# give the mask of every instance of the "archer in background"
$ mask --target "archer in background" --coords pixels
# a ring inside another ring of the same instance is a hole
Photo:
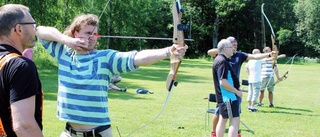
[[[160,49],[149,49],[140,51],[120,52],[112,49],[102,50],[93,49],[97,43],[97,37],[93,36],[98,33],[98,28],[99,20],[98,16],[91,14],[84,14],[76,17],[70,25],[65,30],[63,34],[55,28],[51,27],[39,26],[37,29],[37,34],[39,41],[50,54],[58,63],[58,103],[57,114],[59,119],[66,122],[66,126],[60,137],[80,136],[93,136],[112,137],[111,123],[109,115],[108,104],[108,87],[112,77],[116,74],[133,71],[137,70],[139,66],[143,66],[155,63],[171,56],[174,56],[181,60],[189,46],[181,46],[174,44],[168,47]],[[70,48],[75,49],[70,51]]]
[[[272,67],[273,61],[266,61],[262,63],[261,78],[261,85],[260,89],[259,100],[257,106],[263,106],[262,101],[264,97],[264,92],[267,88],[269,95],[268,93],[269,103],[269,107],[274,107],[273,102],[273,98],[274,84],[273,86],[274,80],[274,75],[272,74],[275,74],[278,80],[281,81],[282,81],[283,78],[279,76],[278,69],[275,61],[274,65],[275,64],[273,69]],[[264,53],[269,53],[271,52],[271,48],[269,47],[265,47],[263,50]],[[286,56],[285,54],[282,54],[277,57],[278,58],[282,58]]]
[[[244,52],[241,52],[237,51],[238,44],[236,39],[233,37],[231,36],[227,38],[231,43],[233,47],[233,54],[229,59],[229,61],[232,66],[233,71],[234,71],[238,78],[238,82],[239,81],[240,75],[240,70],[242,65],[244,61],[252,59],[256,59],[256,60],[270,57],[275,54],[277,53],[275,52],[260,54],[248,54]],[[215,110],[216,110],[215,115],[213,115],[212,122],[212,132],[211,137],[216,137],[216,127],[219,120],[219,110],[218,105]],[[219,51],[217,48],[214,48],[207,51],[208,55],[212,56],[210,57],[215,57],[217,56]],[[241,112],[241,98],[238,99],[239,103],[240,106],[239,107],[240,114]],[[238,135],[239,137],[241,136],[240,133]]]

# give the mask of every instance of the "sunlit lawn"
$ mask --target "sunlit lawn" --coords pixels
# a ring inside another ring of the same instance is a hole
[[[320,64],[306,65],[298,65],[294,64],[289,73],[289,78],[277,85],[274,94],[274,102],[275,108],[269,108],[268,105],[267,93],[263,102],[265,105],[259,108],[258,112],[254,113],[247,111],[246,93],[244,93],[242,107],[241,121],[254,130],[254,134],[250,133],[244,126],[240,125],[242,137],[278,137],[301,136],[309,137],[314,136],[318,136],[320,132],[318,129],[320,120],[320,100],[319,87],[320,77]],[[208,106],[208,101],[204,98],[210,93],[214,93],[212,78],[212,60],[198,59],[184,59],[181,65],[178,74],[178,78],[179,84],[174,89],[168,104],[165,110],[159,118],[144,128],[133,133],[132,136],[137,137],[208,137],[210,132],[208,128],[205,132],[205,113]],[[165,88],[165,83],[169,68],[169,61],[167,60],[147,67],[140,67],[138,71],[129,73],[123,74],[123,80],[117,85],[121,87],[128,87],[128,92],[123,92],[109,91],[109,110],[111,114],[113,133],[114,137],[124,137],[141,126],[150,121],[159,113],[162,108],[168,92]],[[40,68],[39,71],[45,93],[44,123],[44,134],[48,137],[57,137],[63,131],[65,123],[58,120],[56,116],[57,72],[56,68],[50,69],[46,69]],[[136,94],[135,90],[139,88],[144,88],[155,93],[153,94]],[[279,64],[280,76],[289,68],[290,64]],[[247,75],[243,68],[241,74],[241,79],[247,79]],[[210,106],[216,106],[212,102]]]

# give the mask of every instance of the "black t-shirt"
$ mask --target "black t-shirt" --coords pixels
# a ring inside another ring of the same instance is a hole
[[[219,54],[214,60],[212,70],[213,78],[214,82],[214,86],[215,90],[217,103],[221,103],[223,102],[221,90],[220,85],[220,79],[227,79],[228,71],[231,73],[232,81],[233,79],[234,87],[237,89],[239,89],[240,86],[238,78],[235,74],[230,64],[229,59],[227,59],[225,55]]]
[[[0,116],[4,127],[8,137],[14,137],[16,136],[12,128],[12,121],[10,105],[11,104],[17,101],[25,99],[35,95],[36,96],[35,109],[35,118],[41,130],[42,128],[42,114],[43,98],[43,94],[41,88],[41,83],[38,74],[37,69],[34,62],[22,56],[17,57],[13,58],[6,63],[5,64],[0,71]],[[10,53],[16,53],[20,55],[22,54],[12,47],[8,45],[0,45],[0,56]],[[35,105],[33,104],[25,104],[28,105]]]

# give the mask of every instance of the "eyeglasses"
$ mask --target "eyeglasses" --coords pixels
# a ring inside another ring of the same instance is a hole
[[[33,25],[34,28],[36,28],[36,22],[21,22],[16,24],[25,25]]]

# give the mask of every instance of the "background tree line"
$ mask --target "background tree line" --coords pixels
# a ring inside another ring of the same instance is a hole
[[[277,36],[280,46],[280,53],[284,53],[288,56],[292,56],[297,53],[301,56],[315,57],[319,57],[320,53],[320,13],[319,0],[217,0],[180,0],[185,12],[183,15],[183,24],[191,24],[191,31],[185,31],[185,37],[194,39],[194,42],[187,42],[189,49],[187,56],[194,57],[205,56],[207,51],[215,46],[220,39],[230,36],[235,36],[238,40],[238,50],[250,53],[253,48],[259,48],[261,51],[264,46],[271,46],[271,32],[270,28],[261,15],[261,4],[265,3],[264,10],[270,21]],[[101,17],[99,27],[99,34],[104,35],[129,36],[158,37],[166,37],[171,38],[173,33],[171,7],[174,0],[111,0],[107,6],[106,10]],[[100,15],[109,0],[2,0],[0,4],[3,5],[9,3],[19,3],[28,6],[38,25],[53,26],[62,31],[67,27],[75,16],[84,13],[90,13]],[[110,48],[122,51],[133,50],[138,50],[148,48],[158,48],[170,45],[171,41],[146,40],[128,39],[116,39],[100,38],[98,48],[103,49]]]

